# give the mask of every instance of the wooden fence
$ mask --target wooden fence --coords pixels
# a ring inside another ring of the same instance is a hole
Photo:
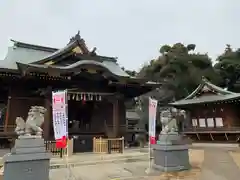
[[[93,152],[96,153],[110,153],[108,154],[115,153],[123,153],[124,147],[124,137],[120,138],[98,138],[94,137],[93,140]]]
[[[16,127],[16,125],[11,125],[3,126],[5,125],[0,125],[0,132],[14,132],[14,131]]]

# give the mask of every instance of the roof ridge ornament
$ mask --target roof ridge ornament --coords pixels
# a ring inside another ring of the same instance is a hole
[[[73,42],[77,40],[81,40],[80,31],[79,29],[77,33],[75,36],[74,36],[70,38],[70,42],[69,43]]]
[[[91,56],[96,56],[98,54],[96,52],[97,48],[95,46],[90,53]]]
[[[89,51],[87,46],[86,45],[85,40],[81,37],[80,32],[80,30],[78,30],[77,34],[71,38],[68,44],[68,45],[76,42],[76,43],[80,48],[83,52],[81,53],[84,54],[89,54]]]
[[[80,34],[80,30],[79,29],[76,35],[75,34],[75,39],[78,40],[82,39],[81,38]]]

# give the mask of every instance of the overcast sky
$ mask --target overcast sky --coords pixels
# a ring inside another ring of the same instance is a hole
[[[0,59],[3,59],[10,44],[10,38],[30,43],[60,48],[66,45],[71,37],[80,30],[82,36],[90,48],[96,46],[100,55],[111,56],[117,57],[120,64],[126,68],[131,69],[138,69],[147,61],[157,56],[160,45],[182,42],[186,44],[193,43],[197,45],[197,51],[202,52],[207,52],[211,57],[215,57],[224,50],[225,44],[229,43],[235,48],[240,47],[240,26],[239,22],[240,12],[240,0],[133,0],[0,0]]]

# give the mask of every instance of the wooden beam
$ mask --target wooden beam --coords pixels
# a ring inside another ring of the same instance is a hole
[[[238,137],[237,135],[236,141],[237,143],[240,139],[240,134]]]
[[[214,139],[211,133],[210,134],[211,140],[214,141]]]
[[[11,98],[10,96],[11,99],[22,100],[29,100],[27,99],[36,100],[40,100],[43,98],[37,97],[15,97]]]
[[[229,140],[227,134],[228,133],[225,133],[225,137],[227,141]]]
[[[199,134],[197,132],[196,136],[197,135],[198,140],[200,140]]]
[[[117,99],[113,102],[113,133],[115,137],[117,137],[119,132],[119,103]]]

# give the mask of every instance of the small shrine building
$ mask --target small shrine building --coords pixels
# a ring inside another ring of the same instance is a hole
[[[203,78],[201,84],[190,95],[183,99],[172,103],[170,105],[176,107],[174,108],[185,110],[186,114],[186,117],[183,123],[182,132],[190,137],[195,141],[208,142],[239,142],[240,138],[240,110],[239,112],[240,104],[240,93],[236,93],[226,90],[211,83],[207,79]]]

